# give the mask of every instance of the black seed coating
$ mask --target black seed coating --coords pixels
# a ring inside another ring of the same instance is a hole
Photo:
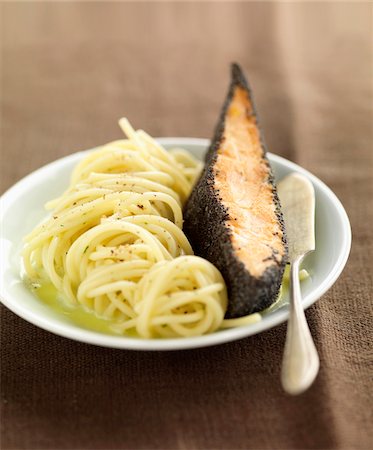
[[[266,154],[266,148],[260,131],[260,140],[263,151],[263,159],[269,168],[268,184],[271,184],[278,222],[283,232],[284,257],[279,261],[274,250],[270,258],[274,263],[266,269],[260,277],[255,277],[251,275],[237,255],[231,240],[232,233],[227,223],[229,212],[222,203],[221,194],[214,187],[215,177],[214,168],[217,158],[217,152],[224,138],[225,120],[226,114],[237,87],[242,88],[246,91],[252,107],[252,112],[247,115],[257,117],[251,90],[238,64],[232,64],[231,83],[209,150],[206,155],[204,169],[185,206],[184,213],[184,230],[193,247],[195,253],[211,261],[221,272],[227,285],[229,301],[226,317],[231,318],[239,317],[262,310],[272,304],[278,295],[287,258],[287,251],[284,224],[273,176]]]

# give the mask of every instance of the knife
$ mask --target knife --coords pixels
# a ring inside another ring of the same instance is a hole
[[[285,223],[285,228],[287,236],[290,268],[290,310],[281,375],[282,386],[287,393],[294,395],[300,394],[310,387],[317,375],[319,368],[319,357],[306,320],[302,304],[299,277],[300,265],[305,255],[315,250],[315,195],[312,183],[305,177],[297,173],[292,173],[283,179],[278,185],[278,192]]]

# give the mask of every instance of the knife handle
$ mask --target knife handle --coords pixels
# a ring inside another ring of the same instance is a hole
[[[281,379],[284,390],[291,395],[296,395],[302,393],[310,387],[317,375],[319,368],[319,357],[311,334],[306,319],[301,300],[301,294],[299,276],[299,268],[304,255],[291,262],[290,281],[290,314],[288,324],[285,347],[282,365]]]

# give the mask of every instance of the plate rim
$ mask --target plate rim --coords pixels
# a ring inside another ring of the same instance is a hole
[[[237,340],[266,331],[286,321],[288,317],[288,310],[279,310],[275,316],[267,316],[266,321],[230,329],[223,330],[202,336],[183,338],[161,339],[143,339],[124,336],[115,336],[81,328],[76,325],[57,322],[53,319],[38,315],[33,311],[23,307],[23,305],[8,299],[4,287],[5,282],[0,285],[0,301],[15,314],[28,322],[54,334],[80,342],[91,344],[103,347],[131,350],[156,351],[181,350],[212,346]],[[336,195],[324,182],[307,170],[297,164],[271,152],[267,152],[268,159],[283,165],[306,176],[324,192],[328,198],[336,207],[343,230],[341,249],[331,271],[322,283],[302,301],[303,308],[306,309],[318,300],[336,281],[345,267],[350,252],[352,236],[350,223],[346,212],[342,204]],[[10,205],[26,185],[35,178],[37,179],[43,172],[71,159],[77,159],[81,156],[98,148],[98,147],[76,152],[57,159],[29,173],[4,192],[0,198],[0,225],[5,218],[6,207]],[[174,137],[155,138],[161,145],[190,146],[208,147],[210,140],[202,138]]]

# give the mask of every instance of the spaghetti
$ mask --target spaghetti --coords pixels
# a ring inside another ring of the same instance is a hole
[[[46,208],[52,210],[51,216],[26,236],[23,256],[25,271],[32,281],[47,280],[53,284],[65,302],[78,305],[104,319],[109,319],[118,333],[135,333],[142,338],[195,336],[212,332],[222,327],[236,326],[234,321],[224,321],[227,304],[227,295],[224,281],[218,270],[209,262],[196,256],[182,230],[182,208],[201,169],[201,163],[183,149],[167,151],[143,131],[135,131],[126,119],[120,119],[120,125],[128,138],[108,144],[89,154],[74,168],[69,189],[60,197],[47,203]],[[261,319],[257,314],[239,320],[247,324]]]

